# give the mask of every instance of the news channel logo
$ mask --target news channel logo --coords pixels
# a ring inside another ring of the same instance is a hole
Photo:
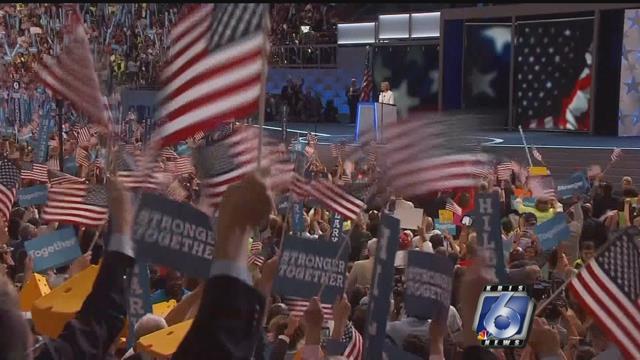
[[[474,328],[482,346],[502,348],[506,347],[515,348],[525,347],[533,315],[534,301],[527,293],[526,285],[491,285],[485,287],[479,299],[474,320]]]

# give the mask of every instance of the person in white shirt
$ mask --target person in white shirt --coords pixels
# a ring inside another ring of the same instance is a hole
[[[395,105],[394,96],[391,90],[390,89],[390,83],[385,81],[381,83],[381,91],[379,95],[379,102],[385,104]]]

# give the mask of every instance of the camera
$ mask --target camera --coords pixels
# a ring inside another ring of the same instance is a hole
[[[538,302],[550,296],[552,292],[552,285],[550,282],[544,281],[539,281],[535,283],[534,284],[531,291],[531,297],[537,302]]]

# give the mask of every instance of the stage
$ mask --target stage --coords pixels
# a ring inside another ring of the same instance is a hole
[[[624,150],[640,150],[640,137],[593,136],[588,134],[556,132],[526,131],[525,133],[528,144],[541,148],[576,149],[609,149],[620,148]],[[308,131],[316,133],[320,144],[337,143],[343,141],[354,143],[356,124],[326,123],[305,123],[297,122],[287,124],[288,138],[295,138],[299,135],[304,137]],[[522,147],[522,140],[518,131],[482,131],[476,135],[485,147]],[[281,122],[276,122],[265,123],[265,129],[273,136],[281,137]]]
[[[541,154],[545,164],[550,170],[556,180],[561,180],[577,170],[583,169],[592,164],[599,164],[604,169],[610,161],[611,152],[615,148],[623,148],[623,156],[606,173],[605,179],[617,186],[622,176],[630,176],[640,182],[640,169],[637,165],[640,161],[640,138],[635,137],[594,136],[587,134],[578,134],[555,132],[527,131],[525,133],[528,145],[536,147]],[[305,137],[308,131],[316,133],[318,140],[318,152],[323,162],[329,166],[333,166],[336,161],[329,156],[328,144],[344,141],[350,144],[354,143],[356,125],[336,123],[289,123],[287,127],[287,136],[289,140],[298,137]],[[476,134],[476,138],[482,144],[482,148],[485,152],[493,154],[502,159],[514,160],[524,164],[529,163],[518,131],[483,131]],[[265,130],[270,136],[282,138],[281,122],[270,122],[265,125]],[[534,165],[543,165],[533,158]]]

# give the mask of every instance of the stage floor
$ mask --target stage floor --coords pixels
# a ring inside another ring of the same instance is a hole
[[[608,149],[619,148],[631,150],[640,150],[640,137],[593,136],[586,134],[578,134],[555,132],[545,132],[534,131],[525,133],[528,144],[541,148],[591,149]],[[355,124],[325,123],[288,123],[287,128],[289,138],[300,136],[304,137],[308,130],[317,133],[319,143],[337,143],[345,140],[350,143],[354,142]],[[518,131],[483,131],[476,135],[485,146],[508,147],[522,147],[522,141]],[[265,123],[265,129],[273,136],[281,137],[281,122],[276,122]]]

